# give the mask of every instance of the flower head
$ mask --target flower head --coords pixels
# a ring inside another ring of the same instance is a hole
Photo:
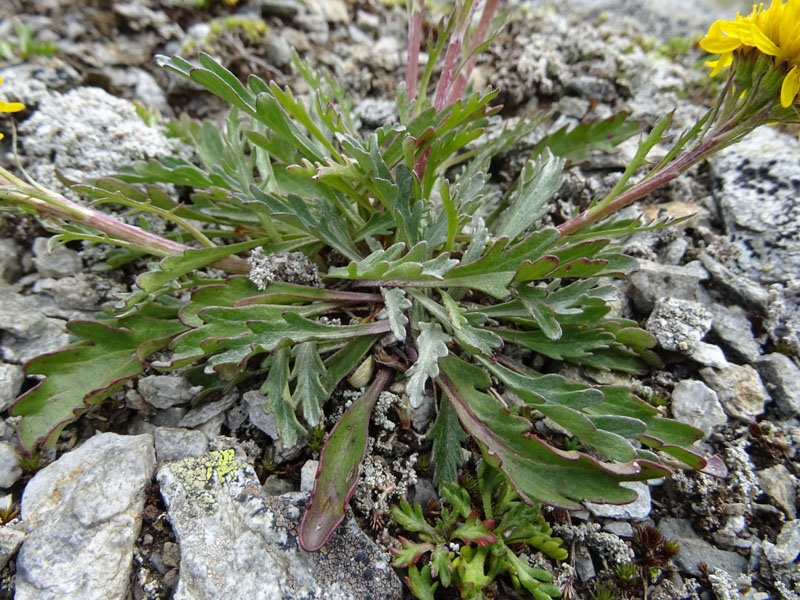
[[[720,55],[718,59],[708,64],[714,68],[712,76],[718,74],[723,68],[732,64],[737,57],[745,57],[754,52],[771,57],[774,65],[787,70],[781,86],[780,95],[781,106],[786,109],[794,104],[800,91],[800,0],[773,0],[769,8],[765,9],[764,4],[754,5],[751,13],[746,18],[737,13],[736,20],[719,20],[712,24],[707,34],[700,42],[700,46],[708,52]]]
[[[18,112],[24,109],[26,107],[22,104],[17,102],[7,102],[0,100],[0,113]],[[0,141],[5,136],[0,132]],[[2,83],[3,79],[4,78],[0,77],[0,86]]]

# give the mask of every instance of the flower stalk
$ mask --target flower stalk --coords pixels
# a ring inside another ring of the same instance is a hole
[[[15,176],[0,166],[0,200],[35,214],[42,219],[56,219],[90,227],[104,233],[107,237],[103,240],[109,243],[141,251],[159,257],[183,253],[191,247],[126,223],[92,208],[82,205],[40,185],[32,185]],[[214,262],[210,266],[235,274],[247,274],[251,267],[245,260],[233,257],[227,257]]]

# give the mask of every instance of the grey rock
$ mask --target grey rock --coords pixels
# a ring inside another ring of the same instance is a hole
[[[658,528],[667,539],[673,539],[678,541],[680,545],[680,551],[673,561],[683,571],[695,577],[700,576],[700,570],[697,565],[702,562],[721,568],[734,577],[747,571],[747,559],[735,552],[720,550],[704,540],[694,531],[689,521],[685,519],[666,518],[659,521]]]
[[[607,521],[603,526],[603,530],[616,535],[621,538],[632,538],[634,534],[633,526],[629,522],[623,521]]]
[[[45,277],[58,278],[77,275],[83,268],[82,262],[77,252],[70,249],[63,245],[48,249],[49,238],[40,237],[35,239],[33,244],[34,262],[38,272]]]
[[[0,70],[0,76],[4,79],[0,94],[0,100],[22,102],[29,108],[34,108],[55,92],[61,92],[81,84],[82,76],[76,69],[57,57],[43,57],[39,56],[31,60],[21,61]]]
[[[158,409],[165,409],[191,401],[200,390],[192,387],[190,382],[183,377],[175,375],[151,375],[139,379],[137,387],[139,392],[147,403]]]
[[[791,417],[800,415],[800,370],[788,356],[778,353],[773,353],[763,357],[756,362],[756,366],[766,387],[779,410],[785,415]]]
[[[566,87],[568,91],[588,100],[603,101],[613,101],[618,95],[617,91],[613,84],[607,80],[598,77],[587,75],[583,75],[574,78],[568,81]]]
[[[765,553],[768,559],[773,563],[777,565],[787,565],[794,562],[800,554],[800,520],[796,520],[788,521],[783,525],[774,545],[767,542],[765,544]]]
[[[6,420],[0,418],[0,441],[9,441],[15,439],[16,435],[14,428],[10,426]]]
[[[413,497],[409,500],[424,507],[428,502],[431,499],[438,501],[439,497],[435,487],[430,479],[420,477],[412,487]]]
[[[67,345],[69,341],[64,322],[46,317],[27,302],[25,297],[17,293],[7,284],[0,282],[0,330],[5,332],[0,338],[0,345],[3,349],[3,355],[6,360],[22,363],[40,354],[57,350]]]
[[[725,526],[712,534],[712,538],[717,545],[725,549],[732,549],[736,547],[742,532],[746,525],[746,521],[743,515],[732,515],[726,519]]]
[[[319,465],[319,461],[315,460],[307,460],[301,469],[300,486],[300,492],[311,492],[313,489],[316,476]]]
[[[679,265],[683,258],[688,247],[688,243],[687,239],[683,237],[679,237],[666,245],[659,253],[660,260],[664,264],[676,266]]]
[[[262,487],[267,495],[272,496],[279,496],[288,493],[298,491],[292,483],[292,482],[276,474],[270,474],[266,479]]]
[[[745,141],[720,151],[711,160],[711,173],[714,180],[714,193],[726,231],[738,253],[732,261],[738,271],[761,283],[785,282],[796,277],[800,269],[800,208],[796,201],[797,188],[800,184],[797,174],[800,164],[800,150],[795,137],[787,135],[772,128],[757,128]]]
[[[23,274],[23,268],[21,260],[22,256],[22,249],[12,238],[2,238],[0,241],[0,278],[8,283],[13,283]]]
[[[249,406],[243,399],[239,402],[234,404],[226,413],[226,425],[231,432],[234,432],[240,428],[248,419]]]
[[[401,599],[401,585],[390,565],[390,560],[360,531],[352,517],[346,520],[320,552],[306,553],[299,548],[296,536],[300,518],[308,498],[307,494],[299,493],[269,497],[261,487],[251,466],[239,462],[238,456],[228,457],[224,471],[220,470],[222,455],[208,455],[200,458],[169,463],[159,470],[157,477],[180,548],[180,579],[174,596],[176,600],[216,600],[220,598],[246,598],[251,600],[350,600],[354,598]]]
[[[396,105],[393,101],[369,98],[362,101],[355,109],[356,114],[358,115],[365,126],[371,128],[377,128],[395,121],[397,117],[397,112]]]
[[[18,549],[23,542],[26,536],[24,532],[12,527],[2,526],[0,529],[0,569],[3,569],[11,558],[15,555]]]
[[[667,2],[652,2],[640,0],[558,0],[524,0],[524,5],[531,7],[551,5],[566,13],[591,21],[603,15],[623,16],[635,19],[649,36],[665,40],[675,36],[688,37],[706,28],[717,18],[730,18],[730,8],[724,10],[712,2],[699,2],[692,0],[671,0]]]
[[[0,488],[9,488],[18,480],[22,473],[20,465],[20,456],[16,446],[10,442],[4,441],[0,441]]]
[[[196,429],[202,432],[209,440],[213,440],[221,434],[222,427],[226,421],[226,412],[221,412],[202,422],[202,423],[195,425]]]
[[[115,173],[136,161],[171,156],[190,158],[190,152],[181,141],[167,138],[161,130],[146,125],[138,116],[132,103],[115,97],[98,88],[80,87],[63,95],[54,94],[43,99],[38,108],[20,127],[25,151],[30,161],[28,172],[38,181],[47,187],[75,198],[76,194],[61,184],[55,174],[56,168],[69,179],[83,181]]]
[[[215,401],[206,403],[187,412],[178,424],[179,427],[194,428],[208,422],[216,417],[221,417],[220,426],[224,420],[225,417],[223,413],[231,407],[235,403],[238,398],[238,392],[234,389],[220,399]],[[210,439],[215,436],[209,436]]]
[[[425,433],[436,415],[436,411],[434,398],[429,395],[423,395],[422,402],[418,407],[414,408],[409,405],[408,410],[412,427],[416,431],[420,433]]]
[[[651,508],[651,498],[649,488],[645,483],[639,482],[621,482],[621,486],[634,490],[637,494],[637,499],[628,504],[619,505],[611,504],[598,504],[590,502],[584,502],[587,509],[597,517],[611,518],[621,520],[638,520],[646,518],[650,514]]]
[[[581,582],[587,582],[595,577],[596,573],[589,549],[584,544],[580,544],[575,547],[574,558],[575,569]]]
[[[315,13],[321,15],[327,20],[334,23],[344,24],[350,22],[350,14],[345,0],[306,0],[306,5]]]
[[[702,252],[699,257],[703,266],[710,274],[713,284],[744,306],[751,308],[762,314],[766,314],[769,303],[769,292],[762,286],[754,282],[747,277],[734,272],[714,259],[707,252]]]
[[[208,450],[208,438],[200,431],[188,429],[168,427],[157,427],[154,432],[154,441],[157,460],[159,464],[168,461],[181,460],[185,458],[194,458],[204,455]]]
[[[263,407],[268,399],[257,391],[253,390],[246,392],[243,396],[243,400],[247,405],[249,413],[249,418],[252,424],[265,433],[274,440],[279,439],[274,417],[273,415],[269,415],[265,412]]]
[[[629,294],[638,310],[644,313],[649,313],[659,298],[668,297],[697,301],[706,304],[707,294],[700,284],[710,276],[703,266],[695,261],[684,266],[669,266],[650,261],[639,260],[639,269],[629,277]]]
[[[712,330],[720,339],[729,351],[732,358],[742,362],[755,362],[761,354],[760,344],[754,338],[750,322],[744,309],[736,305],[728,307],[720,304],[714,304],[711,309],[713,316]]]
[[[266,47],[265,51],[267,60],[273,65],[280,67],[284,67],[290,64],[292,60],[292,48],[288,41],[282,35],[275,33],[271,33],[266,40]]]
[[[63,318],[68,318],[77,311],[97,311],[100,299],[98,294],[84,274],[79,274],[75,276],[69,276],[58,279],[46,278],[36,281],[33,288],[35,294],[46,294],[53,299],[53,308],[44,302],[37,302],[37,305],[42,312],[48,315]]]
[[[692,360],[704,366],[711,367],[718,369],[723,369],[728,367],[730,363],[727,360],[721,348],[718,346],[700,341],[695,343],[695,346],[689,355]]]
[[[752,421],[764,412],[764,407],[768,399],[767,392],[762,383],[756,370],[748,365],[731,365],[724,369],[715,369],[707,367],[700,370],[700,374],[708,386],[716,392],[720,402],[728,415],[748,422]]]
[[[306,39],[314,44],[320,45],[324,45],[328,42],[330,35],[329,27],[327,21],[323,15],[314,13],[304,14],[302,19],[296,19],[297,25],[301,27],[307,34]],[[291,42],[294,36],[287,36]]]
[[[21,518],[29,526],[29,535],[21,547],[17,560],[16,595],[17,600],[84,600],[88,598],[101,598],[111,600],[128,598],[134,544],[140,529],[146,486],[150,482],[155,465],[152,435],[120,436],[111,432],[93,436],[80,447],[64,455],[37,473],[27,485],[22,499]]]
[[[646,325],[646,329],[655,336],[662,348],[666,350],[675,351],[690,354],[695,350],[697,342],[701,340],[710,329],[712,324],[712,315],[704,306],[694,301],[668,297],[657,299]]]
[[[381,24],[381,17],[363,10],[358,10],[356,14],[356,23],[363,31],[374,34],[379,31]]]
[[[0,362],[0,412],[5,412],[17,397],[20,391],[25,378],[24,371],[22,367],[15,365]]]
[[[298,15],[302,4],[297,0],[257,0],[256,5],[261,11],[262,16],[266,17],[270,16],[274,16],[286,18],[292,18]]]
[[[708,437],[716,428],[726,424],[728,420],[716,393],[702,382],[694,380],[682,380],[675,385],[672,394],[672,412],[675,419],[690,424],[701,429]]]
[[[796,507],[797,489],[797,480],[784,465],[778,464],[772,467],[758,471],[757,474],[760,486],[763,492],[791,519],[796,518],[797,514]]]

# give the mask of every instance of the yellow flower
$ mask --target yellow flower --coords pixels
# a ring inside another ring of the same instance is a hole
[[[700,43],[701,47],[708,52],[721,55],[717,60],[707,63],[714,68],[711,76],[717,75],[725,66],[731,65],[736,55],[745,56],[755,49],[763,54],[773,57],[774,65],[784,65],[788,70],[781,87],[780,98],[781,104],[785,109],[794,104],[800,91],[800,0],[773,0],[769,8],[765,9],[764,4],[754,5],[751,14],[743,18],[738,12],[735,20],[720,20],[712,24],[707,34]]]
[[[22,110],[26,107],[22,104],[17,102],[5,102],[0,99],[0,113],[17,112]],[[0,135],[0,140],[2,140],[4,136],[1,132]],[[2,83],[3,79],[4,78],[0,77],[0,86]]]

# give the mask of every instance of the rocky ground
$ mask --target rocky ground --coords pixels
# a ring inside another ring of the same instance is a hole
[[[416,414],[409,429],[402,429],[389,397],[375,412],[371,448],[351,518],[320,554],[307,555],[296,546],[296,529],[316,468],[314,439],[302,448],[284,449],[256,391],[236,389],[210,403],[192,403],[199,391],[179,376],[148,374],[66,429],[55,449],[34,460],[20,458],[7,410],[16,396],[36,383],[25,379],[24,362],[67,344],[66,320],[87,318],[131,282],[132,270],[96,273],[97,250],[70,246],[48,251],[46,233],[33,219],[3,216],[0,237],[0,412],[0,490],[9,508],[0,514],[0,598],[206,598],[365,599],[409,597],[391,567],[387,549],[397,541],[386,507],[404,495],[423,504],[435,494],[428,473],[416,459],[429,451],[423,436],[432,414]],[[796,135],[766,127],[650,197],[641,209],[651,216],[696,214],[678,227],[628,239],[625,251],[639,259],[642,268],[620,287],[619,313],[642,322],[657,337],[665,367],[636,382],[585,369],[572,375],[597,383],[624,382],[642,394],[663,398],[666,412],[706,430],[703,448],[722,457],[731,473],[724,481],[681,470],[670,480],[635,486],[640,499],[628,506],[596,506],[568,516],[546,512],[571,553],[565,562],[544,561],[569,597],[592,598],[598,582],[610,578],[620,551],[644,562],[647,552],[633,527],[655,526],[682,549],[649,586],[627,589],[628,598],[800,599],[797,450],[800,446],[800,204],[800,149]],[[404,10],[381,3],[338,0],[243,0],[235,8],[213,2],[201,9],[191,0],[5,0],[0,11],[0,53],[1,98],[27,104],[19,115],[20,156],[30,174],[44,184],[62,189],[55,173],[80,180],[113,173],[135,160],[187,152],[161,130],[144,124],[129,100],[135,100],[169,118],[185,112],[196,118],[215,119],[223,108],[215,99],[154,67],[155,53],[189,55],[201,49],[222,57],[236,74],[256,73],[307,92],[291,66],[291,49],[337,79],[359,100],[354,106],[365,126],[391,119],[394,94],[404,69]],[[501,87],[505,119],[552,107],[559,115],[556,126],[625,111],[648,123],[677,106],[676,123],[683,128],[703,112],[709,90],[700,52],[687,40],[731,9],[680,0],[657,4],[630,0],[569,0],[547,10],[539,0],[513,4],[513,21],[478,67],[477,78]],[[629,142],[614,157],[600,156],[567,173],[552,213],[564,212],[613,184],[636,141]],[[500,185],[521,163],[509,153],[494,173]],[[21,44],[26,29],[40,45]],[[10,162],[8,134],[0,160]],[[46,41],[57,50],[45,57]]]

